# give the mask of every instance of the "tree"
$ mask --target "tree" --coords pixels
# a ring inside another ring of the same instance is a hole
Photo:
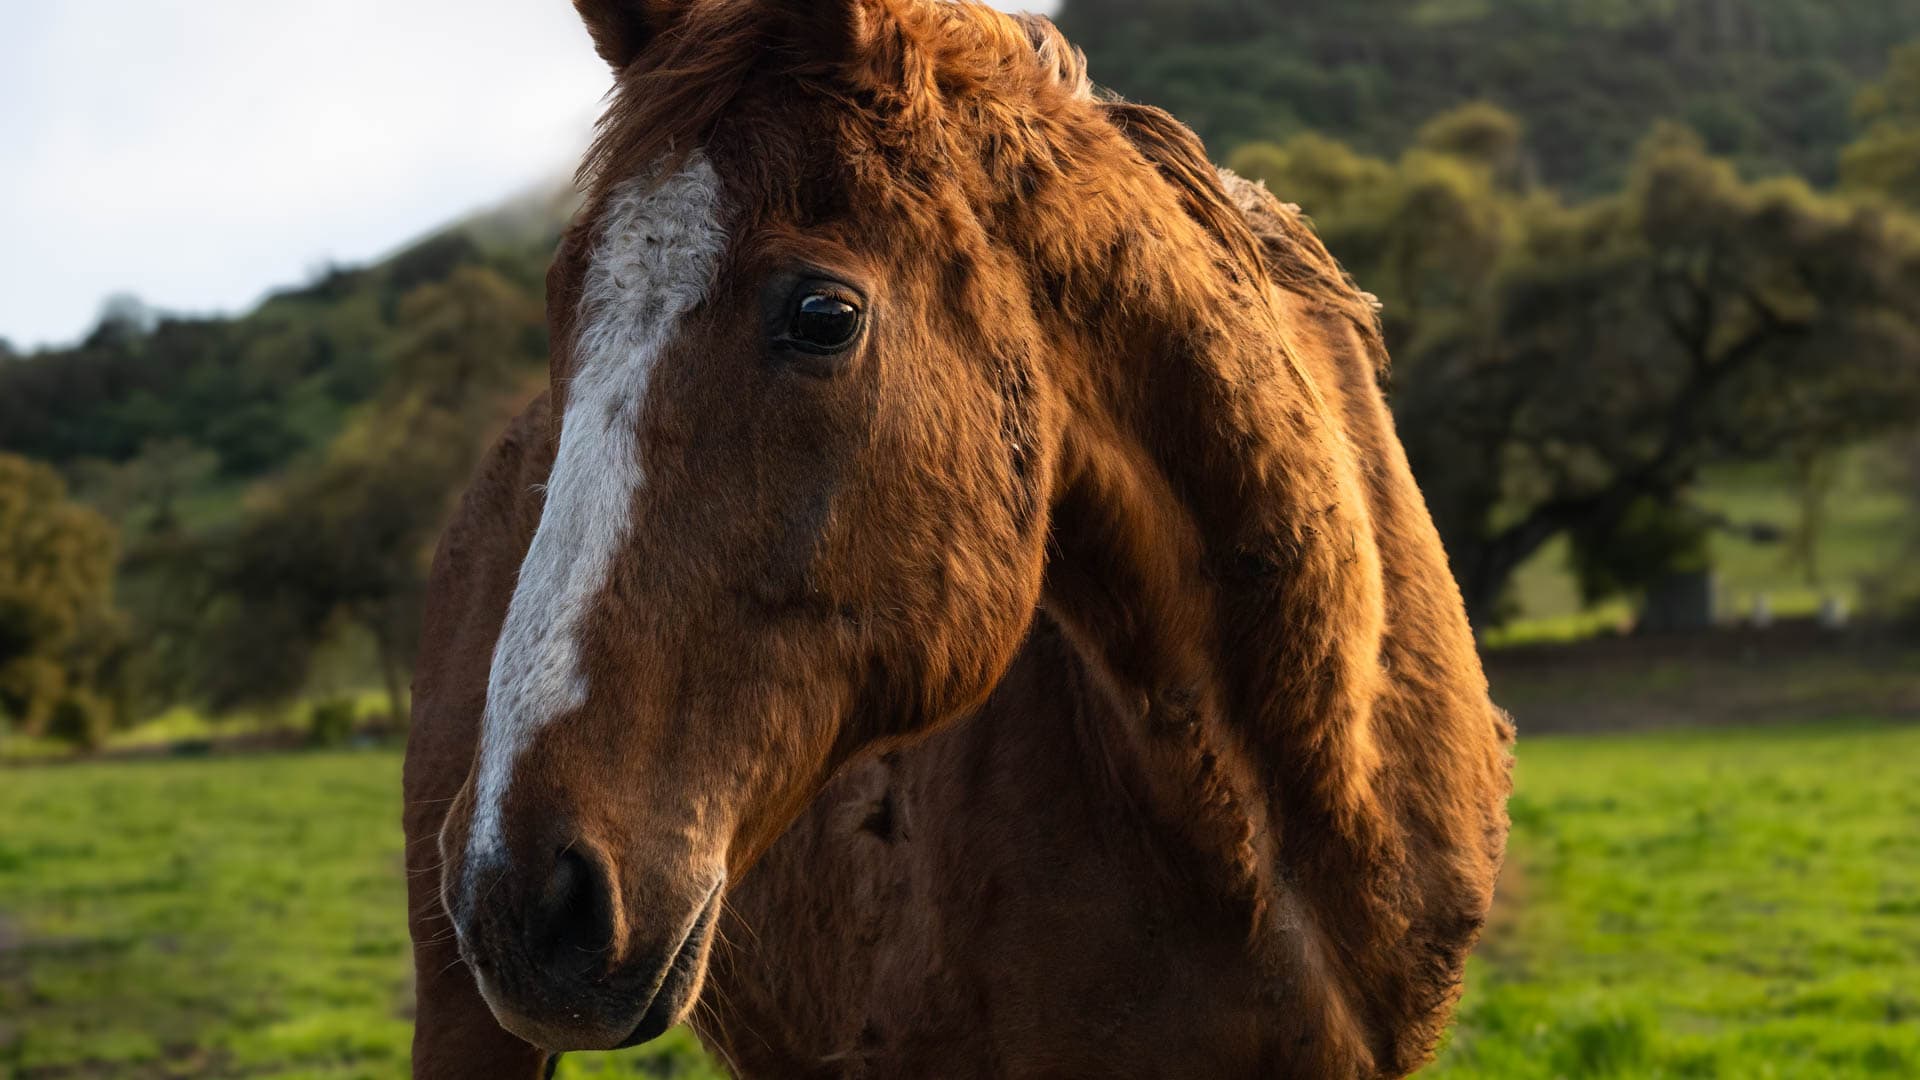
[[[113,526],[98,514],[68,500],[62,479],[50,469],[15,456],[0,454],[0,712],[10,716],[15,727],[40,733],[63,707],[78,711],[95,707],[89,685],[110,651],[119,624],[111,601],[117,542]]]
[[[1522,124],[1516,116],[1489,102],[1479,101],[1465,104],[1435,117],[1421,128],[1415,144],[1426,150],[1473,164],[1504,188],[1515,189],[1528,186]]]
[[[255,508],[236,536],[224,541],[215,573],[217,596],[205,683],[217,707],[285,700],[304,687],[317,652],[347,623],[358,627],[370,636],[394,717],[404,716],[403,676],[410,659],[427,543],[442,516],[448,485],[441,454],[435,448],[412,454],[399,440],[380,439],[337,451],[319,466],[300,470],[258,495]],[[413,418],[406,434],[424,443],[443,442],[461,434],[430,418]],[[377,449],[397,451],[391,456],[377,456]]]
[[[1899,428],[1920,408],[1920,237],[1909,222],[1815,194],[1797,180],[1748,183],[1682,128],[1661,127],[1644,143],[1624,191],[1573,206],[1501,181],[1499,155],[1461,151],[1461,140],[1435,137],[1394,164],[1342,165],[1356,186],[1328,196],[1322,222],[1331,247],[1348,259],[1360,283],[1381,292],[1393,351],[1395,416],[1478,622],[1497,621],[1504,589],[1518,567],[1556,536],[1572,537],[1583,583],[1596,593],[1633,589],[1699,558],[1701,523],[1684,502],[1702,468],[1721,462],[1771,459],[1790,447],[1827,445]],[[1287,167],[1265,178],[1285,196],[1302,149],[1291,144],[1270,160]],[[1427,129],[1437,134],[1462,130],[1464,122],[1446,117]],[[1309,168],[1302,187],[1326,186]]]
[[[115,293],[103,301],[95,329],[89,335],[89,343],[98,346],[110,344],[124,346],[133,345],[152,331],[158,322],[158,312],[132,293]]]
[[[1795,446],[1829,446],[1901,428],[1920,403],[1920,238],[1908,224],[1815,195],[1797,180],[1748,184],[1681,130],[1663,128],[1647,141],[1623,194],[1535,223],[1527,255],[1501,273],[1493,316],[1494,349],[1469,358],[1473,375],[1513,407],[1501,440],[1510,480],[1499,501],[1482,507],[1477,524],[1455,523],[1466,552],[1462,576],[1483,605],[1519,564],[1551,536],[1568,531],[1594,548],[1620,538],[1643,499],[1674,507],[1709,463],[1768,460]]]

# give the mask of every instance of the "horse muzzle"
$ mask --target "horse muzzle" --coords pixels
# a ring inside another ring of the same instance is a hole
[[[510,880],[520,874],[510,869],[475,868],[470,879],[478,885],[463,919],[456,916],[461,952],[498,1023],[534,1046],[553,1052],[619,1049],[647,1042],[666,1032],[690,1010],[698,995],[722,901],[724,881],[714,880],[691,911],[662,912],[644,921],[630,917],[623,904],[619,879],[608,860],[587,844],[575,843],[560,850],[536,886]]]

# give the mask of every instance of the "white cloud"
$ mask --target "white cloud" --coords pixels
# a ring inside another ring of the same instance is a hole
[[[125,290],[170,311],[238,310],[272,286],[298,282],[319,262],[367,260],[446,220],[555,175],[578,154],[609,79],[564,0],[337,0],[307,5],[238,0],[91,0],[13,6],[0,47],[0,334],[20,346],[72,338],[89,325],[103,296]],[[1046,9],[1048,2],[1009,3],[1002,6]]]

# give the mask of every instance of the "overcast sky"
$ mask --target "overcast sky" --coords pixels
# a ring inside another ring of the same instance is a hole
[[[127,291],[162,309],[195,312],[243,310],[271,287],[301,282],[319,264],[373,259],[435,226],[571,170],[609,80],[566,0],[330,0],[312,4],[248,0],[63,0],[8,5],[6,34],[0,36],[0,335],[23,347],[73,339],[89,327],[106,295]],[[1000,7],[1049,10],[1054,0],[1002,0]]]

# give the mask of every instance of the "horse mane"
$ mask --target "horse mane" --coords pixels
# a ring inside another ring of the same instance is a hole
[[[1379,377],[1385,378],[1389,365],[1378,297],[1363,290],[1325,246],[1298,205],[1281,201],[1260,182],[1248,180],[1222,168],[1219,177],[1229,200],[1260,241],[1271,282],[1305,299],[1316,311],[1347,322],[1358,334]]]
[[[1187,213],[1223,244],[1235,265],[1256,281],[1265,280],[1308,301],[1312,310],[1347,322],[1358,333],[1379,376],[1385,376],[1388,360],[1377,297],[1362,290],[1318,237],[1298,205],[1279,202],[1262,184],[1249,181],[1212,164],[1201,141],[1189,128],[1160,108],[1112,99],[1107,106],[1108,118],[1179,193]]]
[[[1152,106],[1113,100],[1106,107],[1107,118],[1131,144],[1177,191],[1186,211],[1221,243],[1229,257],[1229,271],[1257,282],[1268,277],[1267,261],[1260,245],[1244,216],[1232,202],[1222,184],[1216,167],[1209,161],[1203,145],[1191,130],[1165,111]]]
[[[1012,20],[1025,32],[1032,47],[1044,66],[1051,70],[1057,82],[1070,88],[1076,98],[1093,98],[1095,93],[1084,52],[1068,42],[1051,20],[1043,16],[1023,13],[1010,16]]]

